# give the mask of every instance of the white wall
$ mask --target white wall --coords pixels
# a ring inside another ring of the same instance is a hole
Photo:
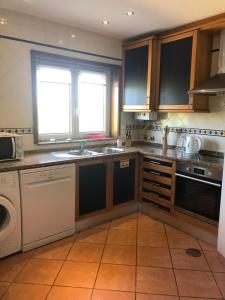
[[[30,49],[73,57],[103,62],[121,64],[116,60],[103,58],[65,51],[37,45],[24,43],[0,38],[0,128],[33,128],[32,103],[31,74],[30,53]],[[120,40],[75,28],[22,14],[6,10],[0,9],[0,16],[6,19],[6,25],[0,25],[0,35],[8,36],[47,44],[102,55],[120,59],[122,51]],[[34,145],[32,134],[26,134],[24,137],[25,150],[38,149],[47,147]],[[74,38],[70,37],[73,33],[77,36]]]

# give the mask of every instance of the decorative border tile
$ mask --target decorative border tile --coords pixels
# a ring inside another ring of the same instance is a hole
[[[200,135],[212,136],[225,137],[225,130],[221,130],[207,129],[189,128],[175,127],[170,127],[170,132],[181,133],[195,134]],[[150,130],[156,131],[160,131],[161,125],[152,125]]]
[[[33,134],[33,128],[0,128],[0,132],[5,132],[19,134],[25,135],[26,134]]]

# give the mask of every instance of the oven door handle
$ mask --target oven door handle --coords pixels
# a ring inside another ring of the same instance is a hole
[[[214,183],[209,181],[204,181],[206,180],[199,179],[192,177],[187,176],[182,174],[176,173],[176,176],[188,179],[199,182],[214,186],[219,187],[221,187],[221,184]]]

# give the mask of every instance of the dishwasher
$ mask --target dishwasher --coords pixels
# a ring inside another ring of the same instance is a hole
[[[22,216],[22,250],[27,251],[73,234],[75,231],[75,164],[68,164],[66,165],[61,165],[24,170],[20,171],[21,198]]]

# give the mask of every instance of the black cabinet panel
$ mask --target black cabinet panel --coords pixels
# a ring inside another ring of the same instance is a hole
[[[102,163],[92,165],[84,166],[80,166],[79,171],[79,216],[89,213],[100,210],[106,208],[106,164]]]
[[[189,97],[187,93],[190,88],[190,75],[191,69],[192,47],[192,37],[182,39],[162,44],[161,47],[160,77],[159,96],[159,105],[189,105]]]
[[[141,47],[130,49],[125,50],[124,75],[124,105],[146,105],[147,89],[148,64],[148,45]]]
[[[133,200],[134,200],[135,196],[135,159],[129,159],[129,166],[127,167],[121,167],[120,162],[121,161],[118,161],[114,162],[113,186],[113,204],[118,204]]]

